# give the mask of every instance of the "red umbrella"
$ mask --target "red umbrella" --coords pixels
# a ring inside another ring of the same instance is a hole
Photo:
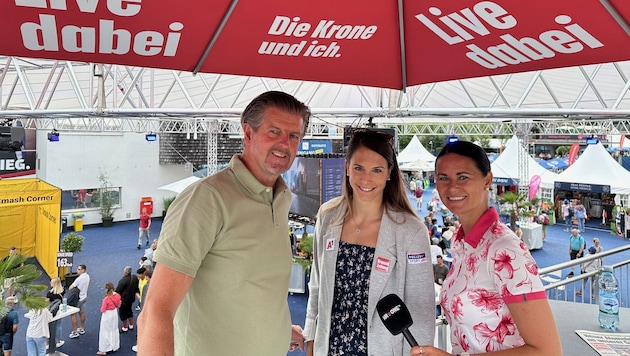
[[[532,0],[528,1],[410,0],[345,0],[212,0],[208,1],[126,0],[9,0],[0,2],[0,20],[3,38],[0,42],[0,54],[5,55],[119,64],[170,69],[351,84],[399,89],[418,84],[456,79],[625,60],[630,59],[630,0]]]

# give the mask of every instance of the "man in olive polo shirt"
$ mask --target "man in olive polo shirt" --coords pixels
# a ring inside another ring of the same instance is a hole
[[[280,175],[289,169],[296,155],[299,143],[308,125],[311,110],[295,98],[283,92],[267,92],[254,99],[246,108],[241,117],[244,145],[243,153],[232,158],[227,168],[194,184],[179,195],[169,209],[169,214],[162,226],[159,245],[153,258],[157,263],[151,284],[151,291],[145,300],[139,322],[138,353],[146,355],[285,355],[292,341],[304,349],[300,326],[291,326],[287,297],[292,261],[290,245],[286,234],[291,193]]]

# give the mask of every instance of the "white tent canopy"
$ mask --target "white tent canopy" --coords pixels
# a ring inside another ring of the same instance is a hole
[[[436,157],[427,150],[426,149],[419,140],[417,136],[414,135],[408,145],[398,154],[397,159],[399,165],[403,165],[406,163],[414,162],[420,160],[432,164],[435,162]]]
[[[160,187],[157,189],[163,190],[167,190],[178,194],[182,192],[185,188],[201,179],[202,178],[200,178],[196,176],[192,176],[185,178],[168,184]]]
[[[518,181],[519,177],[519,151],[527,157],[528,173],[528,181],[524,183],[529,185],[529,181],[535,174],[541,177],[540,188],[553,188],[556,178],[558,174],[547,170],[538,164],[525,150],[521,145],[517,137],[513,136],[507,143],[503,152],[491,164],[491,169],[496,183],[506,182],[509,183]]]
[[[585,185],[610,186],[610,192],[614,194],[630,194],[630,172],[624,168],[612,158],[600,142],[595,145],[588,145],[584,151],[573,164],[557,176],[556,182],[562,182],[573,183],[584,186]]]
[[[430,172],[435,170],[434,166],[434,162],[427,162],[421,159],[415,161],[406,163],[400,166],[400,170],[407,171],[415,171]]]

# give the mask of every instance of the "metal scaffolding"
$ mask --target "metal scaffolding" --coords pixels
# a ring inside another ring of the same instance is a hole
[[[331,136],[343,126],[361,124],[370,120],[380,127],[396,127],[400,135],[512,135],[520,132],[525,138],[530,132],[608,134],[630,132],[630,62],[612,63],[435,83],[411,87],[405,92],[388,89],[212,74],[196,74],[178,71],[60,61],[51,61],[0,56],[0,116],[3,120],[20,119],[25,127],[57,131],[123,132],[188,133],[213,131],[236,135],[240,132],[239,114],[249,101],[264,90],[281,90],[294,95],[311,107],[313,115],[307,136]],[[529,123],[530,131],[517,129],[524,120]]]

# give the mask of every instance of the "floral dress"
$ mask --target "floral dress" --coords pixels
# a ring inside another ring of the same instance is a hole
[[[508,308],[508,304],[547,297],[538,273],[538,268],[527,247],[500,221],[496,210],[490,208],[477,222],[465,237],[460,227],[452,241],[453,262],[449,273],[444,281],[440,303],[451,329],[451,341],[453,345],[453,353],[468,352],[472,354],[492,352],[522,346],[524,342]]]
[[[333,304],[329,348],[329,355],[333,356],[342,355],[367,355],[367,319],[369,282],[372,263],[374,256],[375,248],[366,246],[351,244],[340,241],[336,267],[334,303]]]

